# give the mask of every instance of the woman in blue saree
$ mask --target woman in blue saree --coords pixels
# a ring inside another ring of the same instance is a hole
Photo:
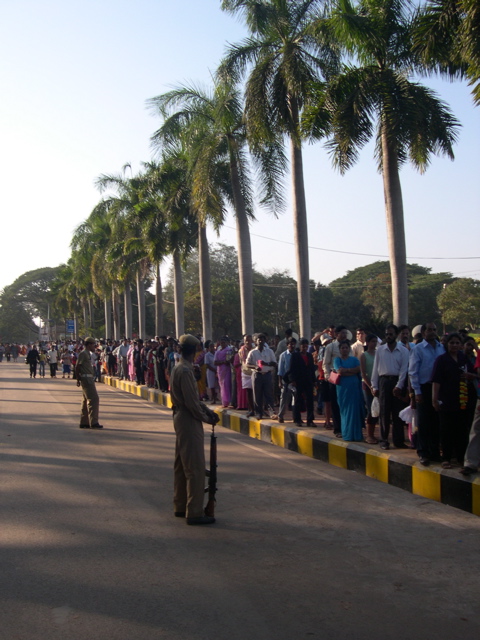
[[[348,441],[363,441],[363,437],[362,430],[364,426],[365,414],[365,406],[362,391],[360,375],[360,363],[358,359],[350,354],[350,342],[347,340],[341,342],[339,346],[340,356],[335,358],[334,363],[335,371],[341,375],[341,382],[337,389],[337,397],[341,415],[341,427],[343,440]]]

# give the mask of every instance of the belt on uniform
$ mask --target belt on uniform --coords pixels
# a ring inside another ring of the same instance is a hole
[[[94,378],[94,375],[90,374],[81,374],[81,377],[86,378]]]

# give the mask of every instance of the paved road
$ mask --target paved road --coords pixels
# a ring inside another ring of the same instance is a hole
[[[372,640],[404,639],[443,640],[480,637],[480,518],[412,495],[366,477],[219,428],[219,483],[216,525],[190,528],[172,514],[172,468],[174,440],[170,411],[99,384],[103,431],[78,430],[80,393],[71,380],[30,380],[25,364],[0,364],[0,502],[2,516],[0,558],[1,640],[194,640],[294,640],[305,638]]]

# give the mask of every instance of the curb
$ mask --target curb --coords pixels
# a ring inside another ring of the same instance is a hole
[[[369,448],[367,444],[341,441],[333,436],[316,433],[293,426],[247,417],[233,410],[226,410],[220,407],[215,409],[220,418],[219,425],[242,434],[339,467],[354,471],[412,493],[480,516],[480,477],[458,477],[454,470],[445,470],[436,465],[426,468],[417,461],[405,460],[391,453]],[[102,375],[102,382],[114,388],[127,392],[170,409],[172,405],[169,394],[130,382]]]

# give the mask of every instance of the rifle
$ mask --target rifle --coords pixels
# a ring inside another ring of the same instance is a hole
[[[217,491],[217,438],[215,435],[215,423],[212,426],[212,431],[210,441],[210,466],[208,486],[205,490],[205,493],[208,493],[208,501],[204,511],[206,516],[214,517],[215,505],[216,500],[215,495]]]

